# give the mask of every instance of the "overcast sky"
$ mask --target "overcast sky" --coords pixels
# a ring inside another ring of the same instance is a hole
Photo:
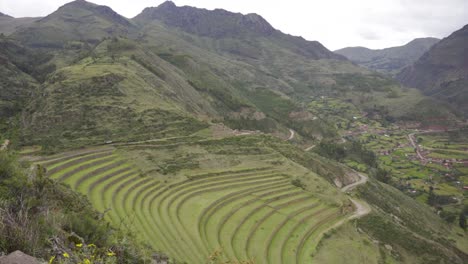
[[[381,48],[402,45],[417,37],[444,37],[468,23],[468,0],[286,0],[173,0],[178,5],[189,5],[209,9],[222,8],[233,12],[250,13],[258,13],[266,19],[276,28],[286,33],[301,36],[309,40],[317,40],[332,50],[349,46],[363,46],[371,48]],[[15,17],[34,16],[45,16],[71,0],[0,0],[0,11]],[[138,14],[146,7],[159,5],[164,0],[92,0],[91,2],[109,6],[119,13],[130,18]]]

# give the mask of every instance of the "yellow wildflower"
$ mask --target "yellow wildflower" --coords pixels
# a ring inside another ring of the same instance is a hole
[[[84,245],[81,243],[77,244],[76,243],[76,247],[80,248]]]
[[[115,256],[116,254],[114,252],[110,251],[108,253],[107,251],[107,256]]]
[[[89,244],[88,247],[96,247],[96,245],[94,244]]]
[[[62,257],[68,258],[71,256],[66,252],[62,254],[64,256]]]
[[[52,256],[49,261],[49,264],[52,264],[56,257],[54,256]]]
[[[83,264],[91,264],[91,261],[88,259],[84,259],[83,262]]]

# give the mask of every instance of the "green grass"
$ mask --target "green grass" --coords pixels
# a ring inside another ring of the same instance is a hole
[[[328,263],[332,264],[347,263],[378,263],[383,260],[386,263],[398,263],[391,258],[391,254],[386,254],[383,257],[379,251],[379,246],[373,243],[370,237],[361,236],[354,223],[349,223],[329,232],[321,242],[316,253],[313,256],[311,262],[314,263]],[[346,252],[346,254],[341,254],[341,252]]]

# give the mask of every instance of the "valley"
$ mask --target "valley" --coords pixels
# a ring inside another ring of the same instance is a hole
[[[428,70],[453,50],[461,54],[465,28],[442,40],[431,38],[417,39],[404,46],[380,50],[350,48],[332,52],[320,43],[283,33],[258,14],[242,14],[219,9],[211,10],[165,2],[156,7],[148,7],[130,20],[108,7],[78,0],[66,4],[42,18],[21,19],[0,14],[0,255],[20,250],[48,263],[178,263],[213,264],[242,263],[466,263],[468,259],[468,236],[466,229],[468,174],[468,125],[465,114],[463,62],[453,59],[449,70],[436,76],[439,87],[428,90]]]

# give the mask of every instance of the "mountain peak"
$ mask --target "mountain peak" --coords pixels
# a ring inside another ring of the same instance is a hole
[[[70,7],[78,7],[82,8],[87,7],[96,7],[97,5],[93,3],[85,1],[86,0],[76,0],[65,4],[59,8]]]
[[[188,6],[177,7],[172,1],[167,1],[156,7],[145,8],[143,12],[133,19],[138,22],[145,23],[154,20],[158,20],[170,26],[179,28],[186,32],[203,36],[218,38],[238,36],[252,33],[258,35],[270,35],[276,31],[268,22],[259,15],[255,14],[244,15],[239,13],[234,13],[221,9],[210,10],[197,8]]]
[[[61,47],[68,42],[77,40],[92,43],[98,43],[102,38],[120,35],[128,35],[135,27],[133,23],[124,17],[120,15],[107,6],[102,6],[82,0],[78,0],[63,5],[54,12],[43,18],[29,25],[18,30],[14,33],[15,37],[30,47],[41,47],[50,48]]]
[[[157,7],[159,8],[177,8],[177,7],[174,2],[170,1],[166,1],[164,2]]]
[[[86,11],[90,12],[95,15],[100,16],[113,23],[122,25],[127,26],[132,26],[129,20],[120,15],[109,7],[107,6],[99,5],[83,0],[76,0],[63,5],[58,10],[44,19],[46,20],[51,17],[58,16],[62,16],[64,15],[68,17],[72,16],[73,17],[79,17],[81,13],[76,12],[76,9],[86,10]]]

